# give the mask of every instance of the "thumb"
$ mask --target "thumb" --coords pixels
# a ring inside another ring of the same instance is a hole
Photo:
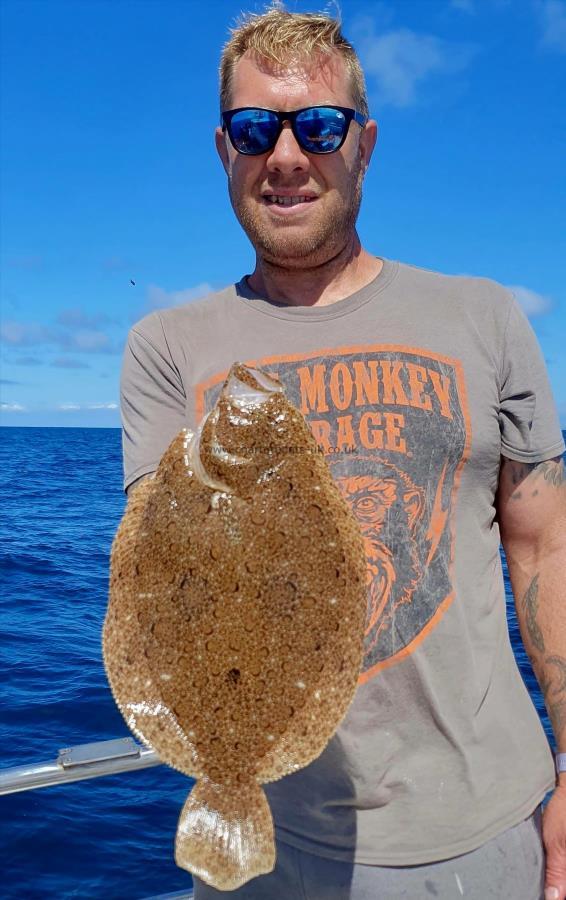
[[[566,852],[560,848],[547,852],[544,900],[566,900]]]
[[[566,900],[566,785],[560,784],[556,788],[543,813],[542,834],[546,858],[545,863],[545,889],[544,896],[545,900]]]

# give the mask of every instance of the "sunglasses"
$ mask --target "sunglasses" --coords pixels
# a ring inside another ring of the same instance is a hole
[[[361,127],[365,126],[368,117],[353,109],[327,105],[302,108],[294,111],[279,112],[267,109],[251,107],[239,108],[222,112],[222,130],[227,130],[231,144],[238,153],[245,155],[261,155],[273,149],[277,143],[285,122],[289,122],[296,141],[304,151],[314,154],[329,154],[339,150],[346,138],[351,121],[356,121]]]

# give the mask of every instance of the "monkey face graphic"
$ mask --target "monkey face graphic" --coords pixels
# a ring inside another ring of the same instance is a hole
[[[327,348],[305,353],[262,357],[246,364],[263,368],[281,381],[288,398],[304,416],[331,469],[335,481],[357,517],[367,553],[367,610],[364,659],[358,682],[366,684],[380,672],[410,657],[440,622],[456,596],[453,578],[456,549],[453,516],[462,474],[470,453],[471,432],[464,372],[460,361],[424,348],[379,344]],[[194,404],[196,421],[214,406],[228,371],[214,373],[196,385]]]
[[[424,567],[423,550],[419,536],[419,525],[423,517],[424,505],[424,493],[406,473],[391,463],[378,459],[358,459],[345,463],[337,462],[332,464],[332,471],[341,492],[350,505],[358,520],[365,543],[367,559],[368,608],[365,637],[365,653],[367,661],[375,661],[377,653],[381,659],[391,655],[399,648],[399,634],[395,633],[397,610],[411,604],[415,589],[422,579]],[[340,474],[340,469],[348,465],[348,473]]]

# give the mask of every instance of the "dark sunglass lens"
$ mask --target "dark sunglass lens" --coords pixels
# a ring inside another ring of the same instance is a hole
[[[278,129],[278,121],[276,116],[265,110],[259,109],[255,110],[244,110],[237,113],[231,118],[230,132],[235,147],[240,153],[254,155],[264,153],[273,146]]]
[[[314,107],[300,113],[296,120],[296,129],[305,150],[314,153],[325,153],[332,152],[337,149],[342,141],[348,123],[343,112],[337,109],[321,107]]]

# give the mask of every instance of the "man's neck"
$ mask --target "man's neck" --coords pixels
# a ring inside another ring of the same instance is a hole
[[[351,243],[331,259],[322,264],[299,268],[290,268],[283,265],[278,265],[259,257],[256,258],[256,267],[248,282],[252,290],[270,300],[295,306],[326,306],[348,297],[368,284],[379,274],[383,266],[383,261],[368,253],[361,247],[358,237],[354,235]]]

